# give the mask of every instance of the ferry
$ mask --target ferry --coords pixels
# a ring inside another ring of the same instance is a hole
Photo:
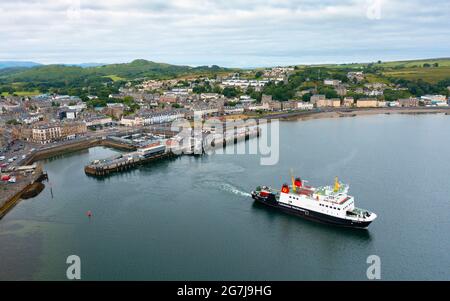
[[[365,229],[377,218],[376,214],[367,210],[355,207],[355,201],[353,196],[348,195],[349,186],[340,182],[336,176],[334,186],[314,187],[305,185],[306,181],[292,177],[292,185],[284,184],[280,192],[267,186],[258,187],[251,193],[252,197],[255,201],[271,207],[274,207],[286,212],[312,220],[343,227],[360,228]]]

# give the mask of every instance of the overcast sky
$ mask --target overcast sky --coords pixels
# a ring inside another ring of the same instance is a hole
[[[0,0],[0,60],[29,60],[45,63],[81,63],[96,62],[105,63],[126,62],[139,58],[175,64],[194,65],[218,65],[230,67],[248,67],[314,63],[355,62],[441,57],[450,57],[450,0],[444,0],[335,0],[138,0]]]

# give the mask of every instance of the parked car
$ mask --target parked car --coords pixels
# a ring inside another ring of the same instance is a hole
[[[0,156],[0,161],[4,161],[5,160],[5,156]]]

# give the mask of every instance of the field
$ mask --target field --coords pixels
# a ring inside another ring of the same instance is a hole
[[[15,95],[24,97],[29,96],[35,96],[41,94],[40,91],[36,90],[34,91],[18,91],[14,93]],[[7,92],[3,92],[2,94],[1,92],[1,96],[9,96],[11,95]]]
[[[438,59],[418,60],[407,61],[387,62],[382,62],[380,65],[383,67],[410,67],[408,68],[422,67],[424,64],[428,64],[433,65],[434,63],[438,63],[440,68],[441,67],[450,67],[450,59],[446,58],[442,59]]]
[[[114,81],[126,81],[126,79],[122,77],[115,75],[109,75],[107,76],[103,76],[109,78]]]
[[[382,77],[378,76],[374,74],[366,74],[366,80],[370,83],[382,83],[389,84],[389,81],[386,79]]]
[[[392,70],[388,70],[382,73],[387,77],[400,78],[408,80],[416,80],[421,79],[427,82],[432,83],[436,83],[440,81],[445,79],[450,78],[450,66],[444,66],[446,67],[428,68],[419,67],[409,68],[405,68]]]

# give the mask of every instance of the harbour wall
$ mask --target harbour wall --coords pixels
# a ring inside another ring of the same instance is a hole
[[[109,139],[100,137],[98,138],[88,138],[84,140],[80,140],[50,147],[48,148],[41,149],[29,155],[23,163],[23,165],[30,165],[37,161],[46,159],[63,154],[69,153],[91,148],[91,147],[102,146],[109,147],[126,151],[132,151],[136,150],[135,147]]]
[[[27,176],[20,180],[19,183],[11,184],[16,186],[7,187],[12,190],[8,191],[2,191],[2,196],[0,199],[0,219],[4,217],[21,199],[24,195],[28,194],[33,194],[35,190],[39,188],[36,184],[37,182],[41,182],[47,178],[47,174],[43,170],[43,165],[39,164],[33,174]]]

